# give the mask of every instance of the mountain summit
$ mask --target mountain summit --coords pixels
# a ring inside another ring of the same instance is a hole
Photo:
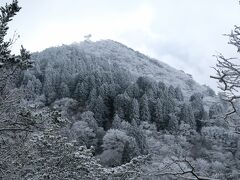
[[[44,60],[44,56],[45,57],[49,55],[54,59],[51,59],[49,63],[56,63],[54,64],[63,63],[67,65],[67,66],[72,65],[71,69],[73,74],[79,71],[77,68],[81,69],[85,68],[93,70],[105,69],[118,68],[124,70],[130,74],[134,79],[140,76],[146,76],[155,80],[163,82],[168,86],[172,85],[175,87],[180,87],[186,97],[190,97],[190,95],[196,92],[200,92],[206,94],[209,90],[211,91],[209,87],[203,86],[194,81],[191,75],[186,73],[182,70],[178,70],[164,63],[159,60],[151,58],[120,43],[112,40],[103,40],[95,42],[89,41],[85,41],[80,43],[76,43],[69,45],[64,45],[57,47],[48,48],[40,53],[36,53],[33,55],[33,59]]]

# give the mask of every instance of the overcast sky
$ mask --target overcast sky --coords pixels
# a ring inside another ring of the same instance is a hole
[[[17,31],[21,36],[13,48],[14,52],[22,44],[32,52],[40,51],[48,47],[77,42],[84,40],[84,35],[92,34],[92,40],[111,39],[121,42],[134,49],[142,52],[151,57],[156,58],[178,69],[181,69],[188,73],[192,74],[195,80],[202,84],[206,84],[216,89],[215,81],[210,79],[209,75],[213,73],[210,67],[214,65],[216,61],[212,55],[216,54],[220,52],[230,56],[236,49],[227,44],[228,38],[221,35],[230,32],[234,25],[240,25],[240,6],[238,0],[18,0],[23,9],[14,19],[10,24],[11,30],[9,35],[13,35],[13,31]],[[1,0],[0,5],[6,2],[10,2],[10,0]]]

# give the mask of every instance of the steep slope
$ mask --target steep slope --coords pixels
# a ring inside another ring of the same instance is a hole
[[[239,168],[236,164],[236,156],[227,149],[236,149],[239,139],[233,135],[231,130],[226,126],[226,122],[220,117],[227,106],[217,103],[218,98],[209,87],[200,85],[193,80],[191,76],[173,68],[157,60],[148,57],[117,42],[107,40],[95,42],[88,41],[57,47],[53,47],[32,55],[32,59],[35,60],[35,66],[24,73],[19,79],[18,86],[26,96],[22,101],[33,110],[45,115],[46,109],[52,118],[40,122],[48,129],[52,127],[47,124],[57,125],[55,130],[69,141],[75,142],[79,145],[84,145],[89,148],[93,145],[95,156],[100,159],[101,164],[107,167],[114,167],[130,162],[132,158],[150,153],[151,157],[147,164],[142,165],[146,172],[159,173],[159,167],[163,168],[174,159],[188,158],[198,172],[209,177],[214,177],[226,180],[227,175]],[[53,153],[59,155],[58,143]],[[68,163],[71,167],[76,164]],[[38,163],[35,168],[40,169]],[[203,169],[201,167],[214,167]],[[227,147],[224,151],[221,147]],[[49,159],[49,155],[43,158]],[[201,99],[203,94],[205,98]]]
[[[76,43],[68,46],[62,45],[64,46],[54,48],[50,48],[40,53],[35,54],[34,58],[38,59],[42,59],[46,53],[55,54],[52,56],[57,56],[58,62],[62,59],[68,59],[69,63],[74,63],[70,60],[74,58],[74,56],[80,60],[84,55],[84,58],[88,60],[87,64],[91,64],[93,68],[97,69],[100,66],[107,69],[106,64],[110,68],[116,68],[123,69],[129,72],[133,77],[146,76],[150,77],[157,81],[161,81],[168,85],[172,85],[175,87],[179,86],[183,90],[184,96],[188,97],[192,94],[196,92],[201,92],[205,94],[208,90],[207,86],[202,86],[196,82],[192,79],[191,75],[187,74],[181,70],[177,70],[162,62],[158,60],[151,58],[120,43],[110,40],[96,41],[98,42],[85,41],[80,43]],[[74,67],[84,68],[80,65],[79,67],[79,61]],[[67,58],[68,54],[75,54],[71,58]],[[73,74],[79,70],[76,69],[72,69]],[[68,51],[63,50],[68,48]]]
[[[154,59],[142,54],[141,53],[130,48],[120,43],[110,40],[105,40],[103,41],[98,41],[94,43],[92,42],[84,42],[76,45],[79,49],[84,51],[88,55],[98,56],[108,60],[110,64],[116,63],[118,67],[123,68],[128,70],[132,73],[137,76],[148,76],[155,79],[155,80],[164,82],[167,85],[180,86],[183,91],[187,94],[191,94],[194,92],[202,92],[206,90],[206,87],[201,86],[192,79],[191,75],[187,74],[180,70],[177,70],[162,62],[158,60]]]

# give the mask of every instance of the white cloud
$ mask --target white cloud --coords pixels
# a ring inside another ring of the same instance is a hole
[[[47,21],[40,27],[33,32],[27,35],[32,38],[26,38],[24,43],[31,51],[35,51],[42,50],[47,47],[70,43],[83,40],[84,35],[91,33],[93,36],[93,40],[106,39],[119,39],[122,34],[130,32],[136,32],[136,31],[147,34],[151,33],[150,27],[152,23],[153,15],[154,12],[152,7],[147,4],[141,4],[130,11],[111,15],[97,16],[91,13],[88,17],[82,18],[77,16],[70,19],[66,21],[52,20],[51,18]]]

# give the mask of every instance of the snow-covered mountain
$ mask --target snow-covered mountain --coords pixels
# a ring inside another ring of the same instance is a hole
[[[49,110],[52,119],[50,123],[47,119],[44,124],[48,129],[48,124],[52,123],[60,127],[57,131],[80,145],[93,146],[95,150],[94,155],[100,159],[101,164],[106,167],[117,167],[128,162],[133,158],[147,154],[152,155],[147,164],[141,165],[145,172],[159,172],[159,168],[164,167],[174,159],[171,157],[182,158],[188,158],[197,170],[205,172],[201,167],[213,167],[214,173],[210,168],[206,170],[210,177],[220,177],[219,172],[229,173],[222,170],[227,168],[233,172],[236,164],[235,156],[226,149],[222,150],[222,147],[236,148],[238,140],[226,126],[226,122],[220,117],[227,109],[227,105],[221,103],[218,96],[209,87],[196,83],[190,75],[171,67],[160,60],[153,59],[120,43],[110,40],[105,40],[94,42],[88,41],[49,48],[41,52],[31,54],[35,62],[34,67],[27,70],[19,80],[18,87],[27,95],[22,102],[35,111],[46,114]],[[157,177],[152,179],[162,179]]]
[[[41,57],[49,53],[55,56],[61,56],[54,58],[59,60],[72,53],[73,55],[81,61],[81,57],[84,56],[90,62],[87,64],[92,64],[95,68],[99,66],[103,66],[107,64],[111,68],[118,68],[123,69],[130,73],[133,77],[146,76],[150,77],[157,81],[161,81],[168,85],[172,85],[175,87],[179,86],[182,90],[185,97],[189,97],[192,94],[196,92],[200,92],[208,96],[210,90],[208,86],[203,86],[194,81],[191,75],[186,73],[182,70],[178,70],[164,63],[159,60],[151,58],[122,44],[118,42],[111,40],[103,40],[95,42],[86,41],[79,43],[75,43],[68,46],[64,45],[59,47],[53,48],[49,48],[44,51],[40,53],[34,54]],[[64,58],[71,63],[72,58]],[[65,49],[70,49],[67,51],[63,50]],[[78,57],[75,56],[81,55]],[[74,69],[72,73],[74,73]],[[74,66],[77,67],[78,65]]]

